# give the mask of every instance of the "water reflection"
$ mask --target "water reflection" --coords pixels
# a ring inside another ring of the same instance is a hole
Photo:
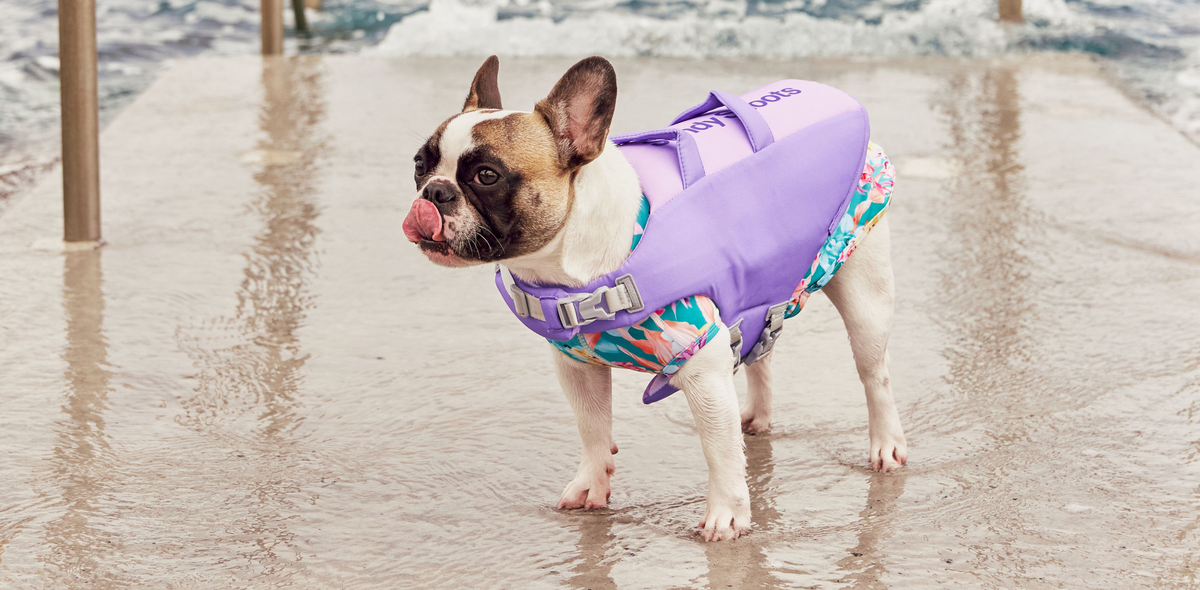
[[[957,158],[960,171],[934,194],[946,227],[946,239],[938,245],[934,265],[939,270],[942,288],[929,304],[938,312],[931,317],[945,335],[947,345],[942,352],[949,362],[947,378],[953,397],[933,396],[912,403],[913,431],[936,432],[939,424],[954,431],[985,421],[1006,426],[992,434],[1001,438],[1016,436],[1021,424],[1006,420],[1019,402],[1041,400],[1048,383],[1033,373],[1033,324],[1039,320],[1028,282],[1035,263],[1029,256],[1042,228],[1026,201],[1024,169],[1019,149],[1022,132],[1017,69],[997,66],[983,71],[960,71],[948,76],[944,89],[933,97],[933,106],[943,114],[948,125],[949,144],[945,148]],[[980,414],[996,414],[993,421]],[[1003,397],[1010,403],[997,403]]]
[[[110,491],[110,481],[115,461],[105,427],[104,413],[107,408],[112,374],[107,367],[107,347],[103,327],[105,305],[100,250],[67,253],[64,260],[63,283],[63,306],[66,317],[66,346],[62,355],[67,365],[64,377],[67,387],[62,408],[63,416],[55,426],[57,434],[50,463],[52,478],[61,490],[62,515],[46,524],[45,533],[48,552],[38,559],[44,563],[55,587],[101,589],[114,587],[117,574],[106,561],[119,543],[119,538],[104,527],[105,501]]]
[[[893,520],[891,516],[897,505],[898,498],[903,495],[905,483],[910,473],[906,469],[891,474],[871,473],[866,507],[860,514],[860,520],[856,526],[858,542],[848,556],[837,562],[838,568],[846,573],[840,581],[849,583],[848,588],[869,590],[886,589],[882,579],[887,570],[884,564],[885,557],[879,545],[893,534]]]
[[[981,422],[984,412],[1013,413],[1013,403],[998,403],[997,398],[1024,399],[1037,387],[1030,360],[1032,329],[1037,314],[1027,286],[1033,261],[1027,256],[1036,226],[1025,196],[1024,166],[1020,163],[1020,96],[1016,70],[1007,66],[983,71],[961,71],[949,76],[944,90],[934,100],[948,122],[950,144],[946,148],[959,159],[960,171],[936,194],[947,223],[948,240],[937,249],[942,288],[935,303],[940,313],[933,319],[944,329],[949,344],[942,352],[949,361],[948,378],[954,396],[950,399],[928,398],[917,403],[911,414],[923,417],[920,429],[930,433],[929,424],[938,420],[954,431]],[[857,545],[836,565],[845,572],[840,579],[850,588],[885,589],[886,557],[879,546],[894,533],[892,515],[910,472],[903,469],[895,474],[871,474],[867,503],[857,526]],[[1021,423],[1011,420],[999,420],[991,433],[1000,445],[1020,435]]]
[[[614,514],[606,512],[579,515],[577,520],[580,536],[577,547],[580,558],[572,570],[572,575],[566,580],[570,588],[597,590],[617,588],[610,574],[614,560],[605,558],[616,540],[612,533]]]
[[[771,541],[778,541],[777,528],[782,516],[775,506],[775,498],[779,492],[772,485],[774,474],[773,445],[771,436],[745,436],[747,463],[747,478],[750,495],[753,528],[752,533],[733,542],[704,544],[708,566],[708,587],[714,590],[733,588],[773,589],[787,587],[775,575],[767,554],[767,548]]]
[[[263,436],[270,437],[296,427],[293,406],[305,358],[295,335],[312,303],[306,287],[315,265],[312,246],[318,232],[314,223],[320,212],[312,200],[317,172],[316,162],[322,143],[315,129],[324,116],[320,59],[316,58],[266,61],[263,71],[264,101],[259,120],[264,137],[247,159],[259,168],[254,177],[262,188],[250,207],[261,218],[261,227],[246,258],[235,317],[212,321],[199,336],[182,335],[190,354],[197,357],[203,369],[196,395],[184,403],[190,422],[208,423],[254,410]],[[238,337],[234,346],[213,346],[234,331]]]
[[[181,343],[200,368],[195,395],[181,402],[186,412],[178,419],[190,428],[221,438],[251,466],[245,481],[230,483],[246,487],[241,497],[234,497],[222,508],[236,515],[234,538],[244,540],[237,556],[226,561],[254,564],[257,574],[281,586],[302,569],[297,539],[285,523],[293,517],[304,474],[296,462],[303,457],[295,431],[304,419],[298,415],[307,356],[297,334],[314,302],[307,286],[315,270],[318,207],[314,200],[318,171],[317,162],[325,143],[319,128],[325,112],[322,62],[318,56],[264,61],[262,77],[264,100],[259,119],[264,138],[246,160],[258,167],[254,178],[261,187],[250,208],[260,218],[260,228],[247,253],[234,316],[215,320],[190,333],[181,329]]]
[[[943,251],[946,313],[943,319],[954,343],[944,352],[951,362],[949,378],[955,390],[967,399],[1014,391],[1022,365],[1029,361],[1029,324],[1035,318],[1027,287],[1031,262],[1027,255],[1031,214],[1025,202],[1023,172],[1017,146],[1021,136],[1019,102],[1016,74],[1011,68],[997,68],[986,71],[981,78],[965,73],[951,78],[943,106],[950,122],[951,150],[961,158],[961,169],[946,196],[950,239]]]

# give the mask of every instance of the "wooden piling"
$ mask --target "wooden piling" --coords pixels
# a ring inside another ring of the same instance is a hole
[[[261,0],[260,6],[261,20],[262,53],[264,56],[279,55],[283,54],[283,0]]]
[[[97,50],[95,0],[58,0],[61,103],[64,233],[65,242],[99,242],[101,238],[98,126]]]
[[[998,0],[998,4],[999,20],[1003,22],[1018,23],[1023,23],[1022,4],[1022,0]]]
[[[309,34],[305,11],[305,0],[292,0],[292,6],[293,8],[296,36],[299,37]]]

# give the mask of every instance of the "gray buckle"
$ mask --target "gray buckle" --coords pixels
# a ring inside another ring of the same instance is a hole
[[[604,296],[610,289],[605,286],[601,286],[589,296],[581,300],[578,305],[580,315],[586,324],[599,319],[609,320],[615,318],[615,313],[599,307],[597,305],[604,301]]]
[[[616,314],[598,306],[604,301],[604,296],[610,289],[606,286],[601,286],[592,293],[581,293],[558,299],[557,303],[560,319],[565,327],[573,327],[585,325],[601,319],[607,320],[615,317]],[[578,308],[576,313],[576,303]]]
[[[605,301],[605,295],[610,289],[606,286],[601,286],[592,293],[581,293],[558,299],[557,303],[560,319],[564,327],[571,328],[589,324],[597,320],[607,320],[615,318],[615,314],[599,306]]]
[[[743,337],[740,328],[743,319],[739,317],[739,320],[732,325],[728,327],[731,341],[731,350],[735,358],[735,364],[733,370],[735,374],[742,364],[742,357],[741,350],[743,343]]]
[[[767,316],[768,326],[776,336],[782,328],[785,317],[786,311],[790,304],[790,300],[768,308]]]
[[[608,320],[614,318],[616,314],[598,306],[605,301],[604,295],[610,290],[607,286],[602,286],[592,293],[581,293],[558,299],[557,303],[560,319],[564,327],[571,328],[589,324],[599,319]],[[578,308],[576,312],[576,303]]]
[[[572,328],[585,324],[579,318],[576,312],[574,303],[583,300],[591,295],[586,293],[581,293],[558,299],[556,305],[560,321],[564,328]]]
[[[746,364],[752,364],[770,352],[777,340],[782,330],[785,314],[790,301],[772,306],[768,309],[767,322],[758,340],[747,355]]]
[[[526,318],[530,316],[528,304],[525,293],[521,291],[515,284],[507,286],[513,302],[516,313],[519,317]]]
[[[558,315],[565,329],[589,324],[597,320],[612,320],[618,311],[638,312],[644,309],[644,304],[631,275],[625,275],[615,280],[616,287],[599,286],[593,293],[578,293],[557,300]],[[612,290],[614,296],[620,295],[619,287],[624,287],[625,297],[617,297],[616,309],[607,309],[609,305],[606,295]],[[629,300],[626,306],[625,299]]]

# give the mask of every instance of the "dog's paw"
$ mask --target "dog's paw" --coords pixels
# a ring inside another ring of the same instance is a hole
[[[611,463],[598,469],[589,469],[581,466],[578,474],[565,488],[557,505],[558,509],[575,509],[582,508],[587,510],[606,507],[611,494],[610,479],[615,470],[615,466]]]
[[[611,494],[609,479],[607,475],[599,478],[577,478],[568,484],[563,492],[557,505],[558,509],[575,509],[582,508],[587,510],[606,507]]]
[[[710,497],[704,518],[698,525],[699,533],[704,540],[712,542],[719,541],[733,540],[749,532],[751,525],[751,512],[748,491],[743,495],[731,501],[716,501]]]
[[[893,429],[880,429],[884,432],[871,431],[870,440],[871,444],[870,457],[872,469],[877,471],[890,472],[906,464],[908,456],[905,434],[898,428]]]
[[[771,415],[760,412],[755,412],[751,410],[741,410],[741,426],[743,433],[751,435],[765,434],[771,431]]]

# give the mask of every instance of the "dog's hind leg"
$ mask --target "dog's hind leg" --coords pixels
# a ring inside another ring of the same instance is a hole
[[[693,415],[709,470],[709,481],[706,513],[701,523],[703,539],[711,541],[735,539],[751,526],[751,514],[746,476],[746,462],[742,437],[739,427],[739,415],[732,374],[733,364],[728,331],[723,325],[718,334],[688,361],[671,379],[671,384],[683,391]]]
[[[752,364],[745,367],[747,382],[747,397],[745,405],[741,409],[741,427],[744,433],[754,435],[770,432],[772,408],[772,377],[770,367],[771,356],[769,353]]]
[[[893,275],[890,258],[890,238],[885,217],[866,237],[823,290],[841,314],[847,330],[858,372],[865,389],[869,416],[870,461],[873,469],[889,471],[907,463],[906,440],[890,388],[888,344],[893,310]]]
[[[555,368],[560,384],[572,407],[583,444],[583,454],[576,476],[566,487],[558,503],[558,508],[582,508],[589,509],[606,507],[610,494],[610,479],[615,471],[614,454],[618,451],[612,437],[611,385],[611,369],[575,361],[554,350]]]

